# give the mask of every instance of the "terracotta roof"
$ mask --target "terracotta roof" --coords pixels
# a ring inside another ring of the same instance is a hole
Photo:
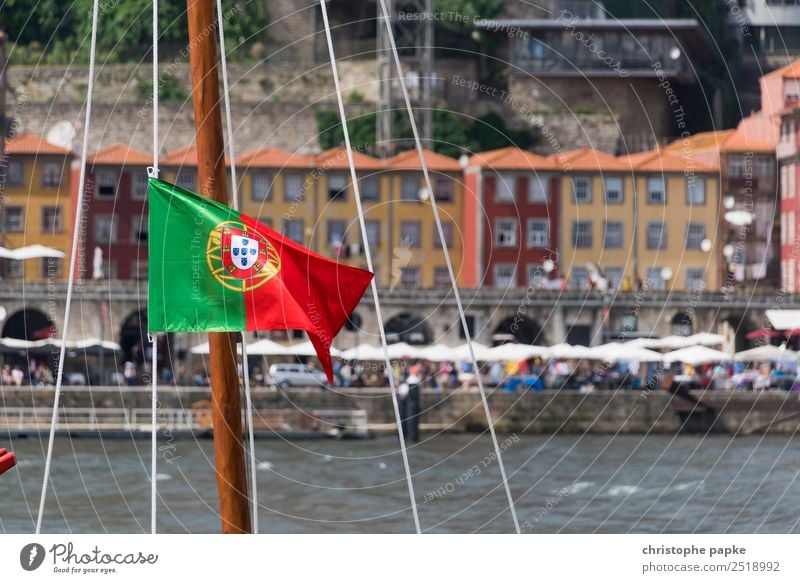
[[[5,146],[5,150],[7,154],[23,154],[60,155],[62,156],[71,155],[71,151],[51,143],[40,136],[32,133],[23,133],[10,138],[6,139]]]
[[[168,166],[197,166],[197,147],[195,143],[193,145],[170,151],[160,161],[161,165]],[[226,155],[225,159],[226,165],[229,165],[229,159]]]
[[[729,129],[727,130],[722,130],[702,132],[695,134],[683,139],[676,140],[664,146],[664,150],[682,150],[690,147],[693,149],[702,149],[707,148],[718,149],[727,137],[728,138],[735,130]]]
[[[621,159],[601,151],[596,150],[588,147],[584,147],[559,154],[554,154],[548,157],[560,168],[565,170],[592,171],[622,171],[630,169],[630,164]]]
[[[267,147],[246,152],[237,158],[237,165],[246,168],[271,168],[282,169],[280,168],[308,169],[313,167],[313,156],[305,154],[291,153],[275,147]]]
[[[800,58],[787,65],[769,73],[763,76],[766,77],[798,78],[800,78]]]
[[[507,147],[499,149],[477,153],[470,157],[468,165],[472,166],[485,167],[494,170],[537,170],[554,169],[556,165],[554,160],[537,154],[514,147]]]
[[[754,113],[742,119],[737,128],[726,137],[722,144],[722,151],[731,152],[774,152],[777,146],[779,134],[779,122],[777,118]]]
[[[345,147],[337,147],[322,152],[314,157],[314,162],[317,167],[335,170],[349,170],[349,163]],[[353,157],[356,169],[363,170],[380,170],[384,168],[384,164],[378,159],[358,151],[353,151]]]
[[[648,158],[643,158],[637,165],[633,166],[634,171],[653,172],[683,172],[689,169],[699,172],[718,172],[720,166],[711,164],[704,160],[702,160],[691,150],[663,150],[656,150],[652,156]]]
[[[152,154],[133,148],[123,144],[116,144],[106,148],[102,149],[89,156],[87,162],[96,165],[113,165],[117,166],[134,165],[143,165],[147,166],[152,165],[153,161]]]
[[[461,172],[461,168],[459,162],[455,159],[434,152],[429,150],[422,150],[426,163],[429,170],[439,172]],[[416,149],[411,149],[400,153],[386,160],[386,168],[398,170],[421,170],[421,163]]]

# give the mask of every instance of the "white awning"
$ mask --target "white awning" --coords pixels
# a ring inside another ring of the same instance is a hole
[[[790,310],[771,309],[764,311],[770,323],[775,330],[789,330],[800,329],[800,310]]]
[[[702,345],[695,345],[676,350],[663,355],[663,361],[667,363],[680,362],[694,366],[702,364],[715,363],[731,360],[731,355]]]

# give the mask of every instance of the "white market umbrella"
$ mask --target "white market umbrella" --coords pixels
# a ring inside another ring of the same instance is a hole
[[[549,347],[549,358],[561,360],[570,359],[591,359],[592,357],[591,348],[584,346],[572,345],[565,343],[561,343]]]
[[[62,251],[44,246],[39,244],[32,245],[19,248],[12,251],[13,259],[24,260],[34,258],[50,257],[55,258],[62,258],[66,255]]]
[[[308,357],[317,356],[317,352],[310,340],[305,342],[284,346],[279,345],[283,350],[283,355],[300,356],[306,356]],[[329,350],[332,357],[337,357],[341,355],[341,352],[337,349],[331,346]]]
[[[736,353],[733,359],[738,362],[747,362],[768,361],[772,362],[785,361],[796,361],[798,354],[795,352],[778,346],[770,345],[762,345],[757,347]]]
[[[340,356],[346,360],[377,361],[384,361],[385,359],[384,353],[382,347],[370,345],[370,344],[363,343],[355,347],[343,351]]]
[[[288,354],[286,351],[284,346],[279,344],[278,343],[268,339],[262,339],[248,345],[247,348],[248,355],[271,356],[284,356]]]
[[[695,345],[686,347],[667,353],[663,355],[663,361],[666,363],[680,362],[694,366],[703,364],[723,362],[731,360],[731,355],[724,352],[700,345]]]
[[[706,346],[719,346],[724,344],[725,339],[724,335],[704,332],[688,336],[687,339],[692,341],[694,344]]]
[[[472,342],[472,345],[475,355],[477,361],[486,361],[491,360],[490,348],[483,344],[476,342]],[[471,360],[469,345],[465,343],[456,347],[453,349],[456,360],[464,360],[468,361]]]
[[[549,352],[548,348],[543,346],[530,345],[514,343],[507,343],[492,348],[488,350],[490,356],[490,360],[515,361],[527,360],[531,358],[541,357],[545,357]]]
[[[619,361],[654,362],[660,362],[663,356],[659,353],[631,343],[623,343],[614,342],[594,347],[589,349],[592,357],[610,363],[614,363]]]
[[[190,350],[190,354],[203,355],[208,355],[210,352],[209,345],[208,341],[194,346]],[[238,353],[241,353],[241,346],[237,341],[237,347]]]
[[[457,359],[456,358],[454,348],[444,344],[439,343],[422,348],[423,358],[432,362],[451,362]]]
[[[403,342],[388,344],[387,350],[390,359],[394,360],[408,358],[417,359],[424,358],[423,350],[418,347],[415,347]]]

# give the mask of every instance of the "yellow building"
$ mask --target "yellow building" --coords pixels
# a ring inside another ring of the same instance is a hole
[[[390,185],[390,216],[387,226],[391,250],[389,256],[389,274],[379,273],[381,285],[419,288],[448,287],[450,284],[442,246],[439,241],[434,218],[417,151],[409,149],[385,161]],[[446,245],[458,279],[462,266],[464,245],[461,228],[463,217],[464,193],[463,172],[457,160],[426,150],[424,153],[444,230]]]
[[[699,289],[718,289],[720,284],[721,252],[718,246],[721,213],[718,168],[703,157],[677,148],[669,148],[616,157],[585,147],[553,158],[564,172],[561,184],[560,268],[569,279],[569,287],[577,289],[588,289],[595,266],[599,267],[613,288],[636,289],[641,285],[653,290],[693,291]]]
[[[5,187],[3,192],[4,234],[2,246],[12,250],[36,244],[59,250],[68,258],[70,253],[72,216],[73,208],[70,189],[72,153],[68,150],[52,144],[37,135],[25,133],[6,140],[7,165]],[[12,280],[23,279],[29,281],[64,280],[68,277],[66,259],[42,257],[22,261],[4,259],[4,278]]]
[[[692,291],[703,290],[716,291],[720,288],[722,251],[719,247],[722,215],[718,167],[700,159],[689,150],[668,149],[640,155],[634,165],[637,198],[639,231],[637,242],[639,275],[650,289],[666,289]]]
[[[633,210],[634,206],[633,183],[629,164],[624,160],[590,148],[582,148],[551,157],[562,173],[560,195],[559,260],[557,264],[562,276],[568,278],[569,287],[586,290],[593,264],[601,268],[613,287],[620,286],[625,278],[633,278]]]

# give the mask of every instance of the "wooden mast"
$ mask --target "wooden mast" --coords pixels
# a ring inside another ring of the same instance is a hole
[[[242,431],[239,385],[236,363],[236,336],[232,333],[209,333],[209,352],[216,473],[223,533],[251,533]],[[213,0],[187,0],[187,9],[192,90],[196,136],[199,193],[227,205],[227,186],[217,67],[216,32]]]

